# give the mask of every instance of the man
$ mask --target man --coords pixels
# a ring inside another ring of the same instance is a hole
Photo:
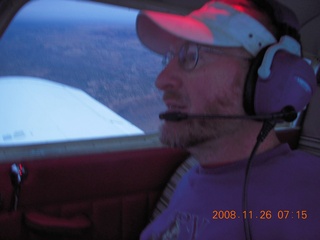
[[[141,12],[137,19],[137,32],[142,42],[150,49],[165,56],[164,61],[167,65],[158,77],[155,84],[163,93],[163,100],[168,110],[162,116],[164,122],[161,128],[161,141],[169,146],[187,149],[199,163],[186,174],[179,184],[171,200],[169,207],[142,232],[141,239],[303,239],[320,239],[320,189],[320,179],[317,175],[320,169],[320,160],[315,157],[299,151],[291,151],[288,146],[280,144],[272,128],[278,118],[286,117],[286,112],[280,112],[290,105],[289,110],[300,111],[309,102],[315,83],[313,73],[295,50],[299,44],[290,37],[281,38],[282,32],[277,21],[282,17],[287,18],[286,28],[291,31],[298,26],[292,14],[276,2],[259,6],[259,1],[241,0],[208,1],[204,6],[185,17],[147,11]],[[288,57],[304,69],[299,78],[303,83],[297,81],[286,84],[286,78],[273,76],[286,67]],[[282,82],[299,92],[282,104],[277,104],[288,89],[265,99],[261,99],[270,83],[276,92],[283,87],[273,87]],[[264,73],[257,74],[258,68],[254,66],[261,51],[265,57],[257,62],[262,70],[271,69],[271,73],[266,74],[268,81],[250,83],[252,75],[260,81]],[[258,93],[247,98],[249,89],[251,84]],[[290,53],[281,54],[278,49],[284,49]],[[269,110],[275,105],[279,106],[279,110]],[[267,46],[271,51],[263,52]],[[250,116],[257,116],[250,119],[243,116]],[[217,116],[209,119],[204,116]],[[252,98],[255,103],[250,107]],[[264,136],[257,140],[259,134]],[[284,64],[279,67],[274,65]]]

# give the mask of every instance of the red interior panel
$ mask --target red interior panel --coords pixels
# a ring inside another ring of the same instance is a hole
[[[157,200],[166,183],[177,166],[187,157],[187,153],[169,149],[163,148],[159,149],[139,150],[92,155],[45,159],[33,161],[21,162],[28,172],[26,180],[22,183],[17,211],[10,212],[10,205],[13,189],[10,178],[10,168],[12,163],[5,163],[0,166],[0,192],[2,201],[0,216],[0,239],[138,239],[140,232],[146,225]]]

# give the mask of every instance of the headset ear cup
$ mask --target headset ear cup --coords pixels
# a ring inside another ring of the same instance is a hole
[[[316,73],[316,80],[319,85],[320,81],[320,65],[319,65],[317,70]]]
[[[289,106],[293,107],[296,112],[301,112],[309,102],[316,86],[316,79],[314,71],[310,65],[301,57],[284,50],[279,50],[274,56],[271,67],[271,72],[270,76],[264,79],[259,76],[256,83],[255,90],[254,108],[255,114],[272,114],[282,112],[285,108]]]
[[[309,102],[316,86],[316,76],[311,66],[304,60],[300,57],[283,50],[277,51],[273,58],[271,68],[271,72],[270,76],[263,80],[258,74],[258,70],[266,54],[267,48],[259,53],[252,63],[249,69],[244,89],[244,109],[248,115],[256,115],[273,114],[281,112],[285,108],[289,106],[293,107],[298,112],[302,110]]]
[[[243,104],[245,112],[249,115],[255,115],[255,108],[254,104],[255,98],[255,93],[256,85],[258,78],[258,70],[263,60],[267,47],[263,49],[262,49],[252,61],[247,75],[246,80],[244,87],[244,95]]]

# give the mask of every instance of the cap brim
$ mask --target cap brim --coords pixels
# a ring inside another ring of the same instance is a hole
[[[205,24],[190,17],[149,11],[144,11],[139,13],[137,20],[137,33],[142,43],[152,50],[158,53],[163,54],[170,50],[170,45],[179,39],[182,39],[199,43],[204,44],[222,46],[242,46],[236,39],[232,39],[223,32],[216,29],[217,34],[213,35],[209,28]]]
[[[243,47],[254,56],[266,46],[276,42],[276,40],[272,34],[265,26],[253,17],[233,6],[219,2],[211,1],[199,9],[185,16],[149,11],[141,11],[137,18],[137,33],[142,43],[152,50],[161,54],[163,54],[170,50],[170,46],[174,46],[176,39],[181,39],[202,44],[223,47]]]

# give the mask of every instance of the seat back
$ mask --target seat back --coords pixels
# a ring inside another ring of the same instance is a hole
[[[315,93],[309,105],[304,119],[300,138],[299,143],[299,149],[309,152],[318,156],[320,156],[320,110],[319,106],[320,102],[320,87],[319,78],[318,80],[318,85]]]
[[[152,221],[153,220],[165,210],[168,206],[171,198],[179,182],[186,172],[187,173],[194,165],[198,164],[197,160],[191,157],[190,157],[183,162],[182,162],[175,172],[171,177],[164,190],[163,191],[161,196],[157,203],[156,207],[153,212],[152,216],[150,220]]]

